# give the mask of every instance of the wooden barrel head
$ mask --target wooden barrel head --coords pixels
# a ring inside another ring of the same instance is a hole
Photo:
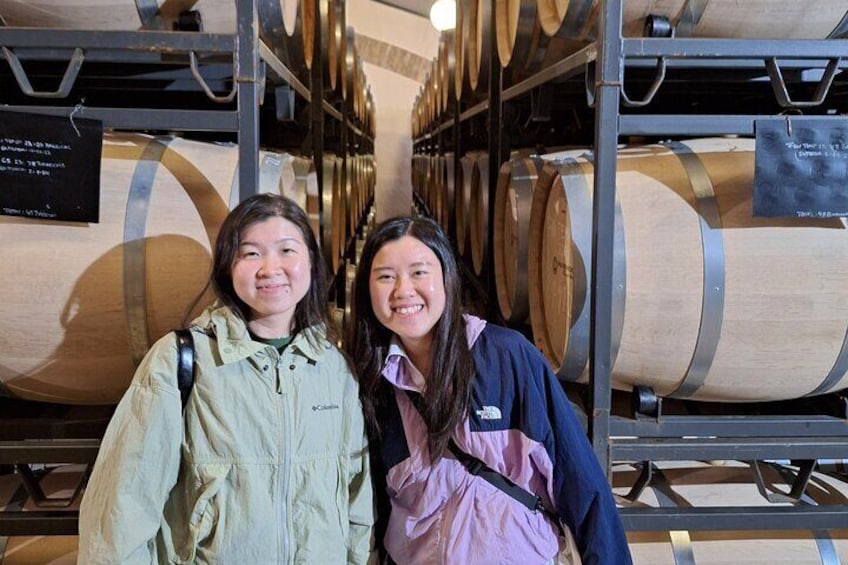
[[[753,218],[753,139],[704,139],[660,145],[623,148],[618,154],[616,218],[614,236],[611,361],[613,386],[626,390],[636,385],[651,386],[659,395],[708,401],[745,402],[784,400],[846,388],[848,381],[846,322],[838,313],[848,301],[848,242],[844,220]],[[587,159],[575,159],[540,179],[531,212],[531,320],[535,341],[565,379],[586,380],[588,372],[588,328],[581,326],[591,301],[591,221],[592,165]]]
[[[489,237],[489,156],[481,153],[476,160],[472,175],[470,201],[470,211],[469,226],[472,263],[475,273],[479,275],[483,272],[485,261],[488,253]]]
[[[524,323],[529,317],[528,254],[531,206],[539,171],[542,166],[542,160],[537,158],[516,158],[502,165],[499,174],[494,207],[493,244],[494,272],[499,308],[504,319],[513,323]]]

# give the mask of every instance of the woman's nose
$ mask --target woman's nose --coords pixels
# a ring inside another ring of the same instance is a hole
[[[396,296],[408,296],[414,294],[415,290],[410,278],[403,276],[396,277],[394,292]]]
[[[263,259],[261,265],[259,273],[266,276],[276,273],[280,270],[280,261],[275,257],[271,256]]]

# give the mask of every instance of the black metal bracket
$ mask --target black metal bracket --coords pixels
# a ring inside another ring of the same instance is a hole
[[[622,498],[630,502],[636,502],[646,488],[650,485],[653,478],[654,466],[652,462],[647,460],[639,464],[640,471],[639,475],[627,494],[623,495]]]
[[[643,29],[643,36],[651,38],[667,38],[674,37],[675,33],[675,29],[668,18],[664,16],[650,15],[646,17]]]
[[[175,31],[184,31],[203,32],[203,27],[202,16],[198,10],[187,10],[180,13],[177,20],[173,25]]]
[[[802,108],[818,106],[822,104],[827,96],[836,74],[839,70],[839,66],[841,62],[841,58],[830,58],[821,80],[818,85],[812,100],[804,101],[793,101],[790,97],[783,75],[776,58],[772,57],[764,60],[772,87],[778,103],[781,107],[788,108]]]
[[[28,96],[39,98],[66,98],[69,94],[75,82],[85,58],[85,53],[83,49],[79,48],[75,49],[58,88],[54,91],[37,91],[32,87],[31,83],[16,54],[10,49],[3,46],[2,51],[22,92]]]
[[[231,90],[228,94],[221,96],[215,94],[209,86],[205,79],[200,72],[196,53],[190,50],[190,68],[192,75],[210,100],[219,103],[229,103],[234,99],[238,91],[238,79],[235,79],[238,75],[236,58],[233,59],[233,74],[234,78]],[[260,81],[264,86],[264,75]],[[264,66],[260,64],[260,70],[264,70]]]
[[[295,92],[293,88],[287,85],[281,85],[276,87],[274,92],[275,96],[275,101],[276,117],[279,122],[290,122],[295,120]]]
[[[753,472],[756,485],[761,495],[768,501],[772,503],[798,503],[803,495],[809,482],[817,463],[816,460],[805,460],[800,463],[798,472],[789,492],[770,492],[766,485],[760,467],[761,461],[750,461],[749,464]]]
[[[663,56],[657,58],[656,72],[651,85],[643,98],[637,100],[630,97],[625,91],[624,84],[620,84],[620,96],[623,104],[628,107],[645,107],[651,103],[665,79],[667,67],[667,58]],[[584,79],[587,105],[591,108],[595,107],[596,98],[594,93],[594,89],[596,85],[595,76],[595,65],[594,61],[587,61],[585,67]]]
[[[544,84],[530,91],[530,115],[526,124],[527,127],[532,123],[538,123],[542,122],[546,123],[551,122],[553,101],[553,92],[550,86]]]
[[[633,413],[636,418],[648,418],[656,420],[660,418],[662,414],[662,398],[656,395],[652,388],[645,386],[634,386],[631,395],[631,408]]]
[[[40,480],[47,472],[34,472],[29,464],[18,463],[14,465],[16,474],[19,478],[30,499],[38,508],[67,508],[77,499],[84,488],[92,465],[87,465],[85,472],[82,473],[76,485],[72,494],[68,497],[50,497],[45,494],[39,483]]]

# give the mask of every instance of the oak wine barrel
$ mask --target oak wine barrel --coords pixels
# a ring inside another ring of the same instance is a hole
[[[474,163],[471,179],[469,227],[472,264],[474,272],[478,275],[482,274],[486,258],[488,254],[489,238],[489,154],[480,153]]]
[[[294,200],[308,215],[314,234],[320,245],[321,241],[320,224],[319,189],[314,161],[310,158],[288,155],[290,166],[284,167],[281,180],[283,194]]]
[[[454,41],[454,51],[455,71],[453,75],[454,85],[454,93],[456,100],[470,99],[472,91],[469,81],[468,68],[468,44],[470,40],[471,29],[471,19],[469,13],[471,5],[471,0],[460,0],[457,2],[456,19],[456,29]]]
[[[470,248],[470,232],[469,225],[471,190],[471,186],[474,162],[476,158],[476,154],[472,153],[468,153],[460,159],[460,164],[455,194],[454,210],[455,214],[456,243],[458,255],[465,257]]]
[[[210,272],[212,247],[222,221],[238,199],[238,146],[199,142],[168,136],[152,136],[133,133],[104,133],[100,182],[100,221],[96,223],[67,222],[0,215],[0,263],[5,271],[4,298],[0,303],[0,386],[4,394],[32,400],[78,404],[107,404],[116,402],[127,388],[136,366],[153,342],[172,329],[181,326],[190,306],[203,289]],[[260,152],[260,192],[285,192],[282,179],[289,157],[274,153]]]
[[[489,66],[492,55],[489,38],[496,31],[491,28],[491,15],[493,7],[493,2],[485,0],[469,0],[468,12],[469,22],[469,33],[466,43],[469,84],[473,91],[481,95],[489,92]]]
[[[498,178],[493,213],[493,250],[495,283],[499,308],[502,315],[507,322],[520,323],[527,321],[529,314],[528,279],[528,267],[527,258],[532,198],[539,172],[545,163],[540,158],[527,157],[512,159],[501,166]]]
[[[813,0],[802,2],[782,0],[704,0],[697,2],[685,0],[626,0],[622,6],[622,32],[627,37],[642,37],[646,18],[650,16],[662,16],[668,18],[678,37],[705,37],[761,39],[818,39],[842,37],[848,27],[848,3],[843,1]],[[540,22],[546,35],[571,39],[593,41],[597,35],[597,24],[600,5],[599,0],[537,0]]]
[[[844,316],[848,303],[848,230],[843,219],[753,218],[754,140],[722,138],[623,148],[619,150],[614,235],[611,362],[612,386],[626,390],[636,385],[651,386],[659,395],[707,401],[734,402],[785,400],[848,387],[848,322]],[[534,340],[565,380],[587,380],[590,307],[593,167],[589,157],[566,159],[545,167],[539,177],[531,208],[529,264],[530,306]]]
[[[333,273],[337,272],[339,267],[343,250],[344,224],[340,225],[340,212],[343,208],[341,197],[341,163],[337,156],[326,152],[323,156],[322,187],[321,194],[324,220],[323,224],[322,243],[323,252],[328,265]]]

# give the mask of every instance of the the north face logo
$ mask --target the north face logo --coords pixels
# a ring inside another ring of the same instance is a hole
[[[477,410],[476,413],[482,420],[498,420],[502,418],[502,414],[499,408],[495,406],[483,406],[482,410]]]

